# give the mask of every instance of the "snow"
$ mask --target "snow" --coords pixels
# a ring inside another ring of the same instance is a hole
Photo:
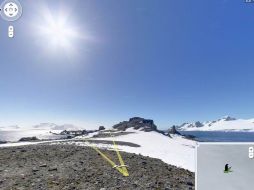
[[[195,163],[194,159],[196,142],[191,140],[189,140],[175,134],[172,138],[170,138],[157,132],[151,131],[153,132],[148,132],[140,131],[132,129],[128,129],[127,132],[135,132],[130,134],[121,136],[106,138],[94,138],[100,140],[111,140],[129,142],[137,144],[141,146],[141,147],[118,146],[122,151],[139,154],[151,157],[160,159],[166,163],[190,170],[190,171],[194,171],[195,167]]]
[[[93,136],[98,134],[99,132],[98,131],[96,132],[90,133],[86,135],[78,136],[74,138],[76,139],[80,139],[89,138],[93,137]]]
[[[64,141],[62,140],[48,140],[50,141],[46,141],[30,142],[17,142],[2,144],[0,144],[0,148],[9,147],[17,147],[22,146],[33,145],[47,143],[55,142]]]
[[[203,125],[204,126],[198,127],[192,124],[186,124],[179,128],[179,130],[188,131],[236,131],[241,132],[239,131],[250,132],[254,132],[254,119],[250,119],[246,120],[242,119],[228,120],[224,118],[225,119],[220,119],[216,121],[210,122],[204,122]]]
[[[131,153],[142,154],[140,155],[161,159],[163,162],[183,168],[194,172],[195,166],[194,156],[196,143],[195,141],[189,140],[177,135],[174,135],[170,138],[155,131],[147,132],[131,129],[126,130],[126,132],[134,132],[132,133],[120,136],[103,138],[94,138],[91,140],[111,140],[129,142],[140,145],[140,147],[122,146],[118,145],[119,150]],[[0,145],[0,147],[21,146],[28,145],[45,143],[56,144],[64,143],[71,144],[75,144],[81,146],[89,146],[89,144],[85,142],[77,142],[70,140],[51,140],[53,141],[29,142],[25,142],[9,143]],[[92,145],[102,148],[113,150],[113,145],[98,143],[100,144],[94,143]],[[85,136],[81,136],[74,139],[89,139],[94,135],[99,133],[97,132]]]
[[[19,126],[15,125],[14,126],[10,126],[4,127],[5,126],[0,126],[0,131],[12,131],[21,130]]]

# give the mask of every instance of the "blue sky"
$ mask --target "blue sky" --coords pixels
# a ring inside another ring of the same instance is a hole
[[[207,1],[199,0],[194,1],[180,0],[130,0],[113,0],[101,1],[97,0],[55,1],[35,1],[23,0],[23,16],[18,21],[11,23],[15,28],[15,39],[8,39],[5,31],[10,23],[0,19],[1,60],[0,65],[0,125],[11,124],[29,125],[43,122],[72,123],[89,127],[96,127],[100,125],[111,126],[116,123],[134,116],[138,116],[153,119],[160,128],[167,128],[172,125],[199,120],[203,121],[216,119],[225,115],[230,115],[240,118],[249,118],[254,117],[253,109],[254,105],[253,48],[253,34],[254,4],[246,4],[241,0],[228,1],[222,0]],[[59,12],[71,11],[68,17],[68,27],[75,27],[83,37],[72,41],[76,53],[68,53],[68,49],[58,48],[52,52],[48,46],[50,39],[39,35],[35,25],[39,26],[45,24],[39,13],[45,5],[49,7],[50,12],[55,16]]]

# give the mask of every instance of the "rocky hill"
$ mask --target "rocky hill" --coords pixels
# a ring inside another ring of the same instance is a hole
[[[129,128],[132,128],[136,130],[139,130],[147,132],[154,131],[158,131],[157,128],[157,127],[154,123],[154,121],[150,119],[146,119],[139,117],[132,117],[134,118],[130,118],[129,121],[125,121],[121,122],[120,123],[113,126],[113,128],[119,130],[124,131]]]

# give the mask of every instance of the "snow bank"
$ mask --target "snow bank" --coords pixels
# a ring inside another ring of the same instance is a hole
[[[150,132],[146,132],[132,129],[128,129],[127,132],[135,132],[121,136],[102,138],[93,138],[93,140],[111,140],[128,142],[140,145],[140,147],[122,146],[118,145],[119,150],[122,151],[139,154],[151,157],[160,159],[166,163],[179,167],[190,170],[190,171],[194,172],[195,166],[194,156],[196,141],[188,140],[178,135],[174,135],[170,138],[159,133],[154,131]],[[64,143],[69,144],[75,144],[81,146],[89,146],[89,144],[85,142],[77,142],[70,140],[50,140],[52,141],[29,142],[25,142],[9,143],[0,145],[0,149],[2,147],[21,146],[28,145],[45,143],[56,144],[60,144]],[[105,148],[111,150],[113,149],[113,145],[98,143],[100,144],[94,143],[92,144],[100,148]],[[76,140],[81,139],[89,139],[94,135],[99,133],[97,132],[88,135],[88,136],[79,137],[75,138]]]
[[[111,140],[129,142],[137,144],[141,146],[141,147],[118,146],[123,151],[129,152],[160,159],[166,163],[190,170],[190,171],[194,171],[195,167],[195,149],[196,141],[188,140],[180,136],[176,135],[170,138],[159,133],[154,131],[150,132],[136,131],[138,130],[128,129],[127,132],[136,132],[130,134],[121,136],[106,138],[94,138],[100,140]]]

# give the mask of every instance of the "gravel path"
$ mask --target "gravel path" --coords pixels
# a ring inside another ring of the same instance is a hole
[[[160,160],[129,153],[122,152],[121,154],[125,162],[129,167],[128,169],[130,176],[125,178],[117,171],[110,166],[96,151],[89,147],[82,147],[70,145],[28,145],[30,146],[18,147],[0,148],[0,190],[7,190],[67,190],[71,189],[88,190],[137,190],[189,190],[194,189],[194,173],[166,164]],[[108,156],[117,163],[117,157],[115,152],[102,150]]]

